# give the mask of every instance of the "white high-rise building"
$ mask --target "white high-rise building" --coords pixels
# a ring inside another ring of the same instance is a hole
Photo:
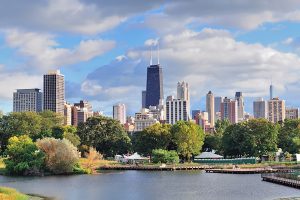
[[[235,100],[237,101],[238,112],[237,110],[238,117],[238,121],[240,122],[244,120],[244,99],[242,93],[243,92],[236,92],[235,96]]]
[[[285,108],[285,101],[278,98],[273,98],[273,99],[268,101],[268,117],[269,121],[273,122],[274,123],[285,120],[286,109]]]
[[[65,91],[65,86],[64,75],[61,74],[59,70],[55,70],[57,71],[49,71],[47,75],[46,73],[44,76],[44,97],[43,102],[44,110],[49,110],[58,113],[60,113],[63,117],[64,113]]]
[[[40,91],[40,89],[17,89],[17,91],[13,93],[13,112],[24,112],[28,111],[35,112],[41,112],[43,108],[42,107],[42,94]]]
[[[186,110],[188,114],[188,118],[190,119],[190,102],[189,87],[188,83],[183,81],[184,82],[178,82],[177,85],[177,99],[184,100],[186,101]]]
[[[263,118],[267,119],[268,118],[268,114],[267,103],[263,98],[261,98],[257,99],[257,100],[253,102],[253,112],[254,118]]]
[[[215,115],[214,106],[215,108],[214,100],[214,96],[212,92],[210,90],[206,96],[206,111],[208,114],[208,122],[209,122],[211,127],[214,127],[215,121]]]
[[[72,125],[72,106],[66,102],[65,101],[64,110],[64,125]]]
[[[126,109],[125,104],[117,103],[119,104],[115,104],[113,107],[113,118],[116,120],[120,121],[121,124],[125,124],[126,122]]]
[[[188,102],[186,100],[178,99],[174,99],[174,97],[172,96],[168,96],[166,102],[166,123],[170,124],[174,124],[178,121],[183,120],[183,121],[187,121],[189,120],[189,116],[187,110],[187,106]]]

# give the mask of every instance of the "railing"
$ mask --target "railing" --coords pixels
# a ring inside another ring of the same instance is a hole
[[[265,181],[276,183],[293,187],[300,188],[300,179],[298,178],[298,174],[299,172],[294,170],[290,172],[284,173],[283,172],[277,173],[261,174],[261,178]]]

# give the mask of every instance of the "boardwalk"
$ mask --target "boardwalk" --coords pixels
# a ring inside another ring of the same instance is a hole
[[[258,174],[267,173],[282,172],[286,172],[289,170],[283,169],[285,170],[281,169],[263,168],[250,168],[246,169],[236,168],[234,169],[206,169],[205,171],[208,173],[219,173],[236,174]]]
[[[135,170],[152,171],[169,171],[186,170],[201,170],[205,169],[205,166],[168,166],[164,167],[156,166],[133,166],[123,165],[125,166],[119,165],[121,166],[102,166],[97,169],[100,170]]]
[[[281,177],[279,177],[274,174],[262,174],[262,176],[261,176],[263,181],[271,182],[274,183],[284,185],[291,187],[297,188],[300,189],[300,182],[299,180],[295,180]]]

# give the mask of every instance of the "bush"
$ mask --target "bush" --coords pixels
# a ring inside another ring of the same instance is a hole
[[[51,172],[55,174],[62,174],[74,172],[73,171],[74,166],[78,163],[79,159],[77,148],[73,146],[73,144],[69,141],[65,139],[45,138],[44,139],[38,140],[37,143],[38,148],[42,150],[45,154],[46,157],[45,162],[47,168]]]
[[[164,150],[160,149],[156,149],[152,151],[152,162],[155,163],[168,163],[166,164],[174,163],[178,163],[179,161],[179,157],[176,151],[171,150],[171,151]]]
[[[18,175],[35,175],[40,173],[44,162],[44,153],[40,151],[39,150],[36,145],[27,135],[23,135],[23,136],[16,137],[16,136],[10,138],[8,142],[8,147],[6,151],[8,158],[4,160],[6,167],[6,169],[9,174]]]

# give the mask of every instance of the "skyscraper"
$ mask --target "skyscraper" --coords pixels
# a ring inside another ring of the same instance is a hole
[[[69,103],[65,102],[64,107],[64,125],[72,125],[72,107]]]
[[[119,104],[115,104],[113,107],[113,118],[116,120],[120,121],[121,124],[125,124],[126,122],[126,109],[125,104],[117,103]]]
[[[214,106],[214,96],[212,92],[210,90],[206,96],[206,111],[208,114],[208,122],[209,122],[211,127],[214,127],[215,122],[214,119],[215,115]]]
[[[17,89],[17,91],[13,93],[13,112],[24,112],[28,111],[37,112],[41,112],[42,110],[42,93],[39,91],[41,90],[36,88],[34,89]]]
[[[270,100],[274,99],[273,98],[273,87],[272,82],[269,89],[270,95]]]
[[[253,102],[253,112],[254,118],[263,118],[267,119],[268,117],[267,102],[262,98],[261,98],[257,99],[257,100]]]
[[[292,108],[286,108],[286,119],[299,119],[299,108],[294,108],[290,107]]]
[[[268,101],[268,118],[271,122],[275,123],[279,121],[284,121],[285,119],[285,111],[286,113],[285,106],[285,101],[278,98],[273,98],[273,99]]]
[[[142,91],[142,108],[146,108],[146,91]]]
[[[157,106],[160,104],[160,100],[163,99],[164,99],[163,92],[163,76],[162,67],[158,64],[154,65],[150,64],[150,65],[147,69],[147,75],[146,94],[146,103],[145,107],[148,108],[150,107],[148,106]]]
[[[242,92],[236,92],[235,96],[236,102],[237,100],[238,112],[238,121],[240,122],[244,120],[244,99],[242,95]]]
[[[233,124],[238,122],[238,112],[237,114],[238,109],[237,102],[236,100],[232,100],[226,97],[225,97],[222,103],[221,104],[221,120],[223,120],[227,119]]]
[[[214,112],[221,112],[221,106],[220,108],[222,101],[223,103],[223,97],[214,97]]]
[[[65,94],[65,90],[64,75],[60,74],[60,73],[59,69],[55,71],[49,71],[49,73],[44,75],[44,102],[43,107],[44,105],[44,110],[49,110],[64,115],[64,110]]]
[[[187,111],[187,101],[185,100],[180,99],[176,99],[172,96],[168,96],[166,102],[166,123],[170,124],[174,124],[178,121],[182,120],[184,121],[188,121],[189,119],[189,115]]]
[[[190,100],[189,91],[189,87],[188,83],[187,83],[183,81],[184,82],[178,82],[177,85],[177,99],[184,100],[186,101],[186,111],[188,115],[188,118],[190,118]]]

